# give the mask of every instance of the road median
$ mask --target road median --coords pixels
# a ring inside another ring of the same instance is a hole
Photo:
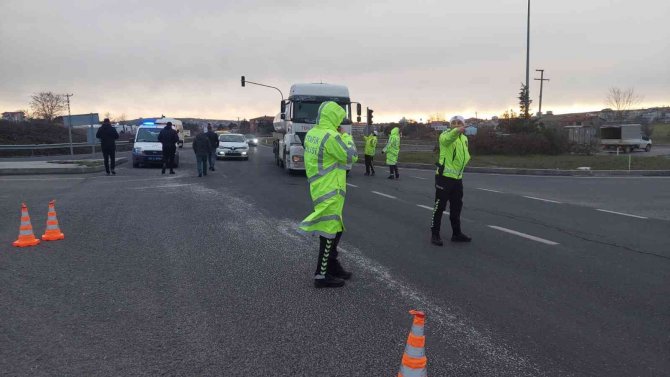
[[[5,175],[29,175],[52,174],[80,174],[95,173],[104,171],[104,163],[102,159],[88,159],[86,160],[71,160],[37,161],[0,161],[0,176]],[[116,166],[128,162],[128,157],[120,157],[116,159]]]

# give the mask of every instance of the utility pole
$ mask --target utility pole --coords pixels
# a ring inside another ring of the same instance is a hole
[[[530,105],[529,100],[530,102],[529,76],[529,61],[530,51],[529,53],[530,47],[530,0],[528,0],[528,4],[527,25],[527,45],[526,68],[526,89],[528,94],[526,98],[526,113],[526,117],[528,117],[528,110]]]
[[[544,76],[544,69],[536,69],[536,71],[541,73],[541,78],[535,78],[534,80],[540,81],[541,82],[539,98],[539,111],[540,117],[542,114],[542,108],[543,88],[543,82],[546,81],[550,81],[550,79],[545,79]]]
[[[70,98],[75,94],[65,94],[67,102],[68,112],[69,134],[70,154],[74,155],[72,142],[72,124],[71,119],[70,102]]]

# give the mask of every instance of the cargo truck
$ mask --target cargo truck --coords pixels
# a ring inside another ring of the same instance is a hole
[[[351,102],[347,86],[319,83],[311,84],[295,84],[291,86],[289,98],[280,103],[280,113],[274,118],[273,149],[276,164],[284,169],[289,173],[305,170],[304,161],[304,141],[306,133],[314,126],[318,115],[318,110],[321,104],[326,101],[333,101],[341,105],[347,114],[342,123],[342,129],[351,135],[352,123],[352,117]],[[361,111],[361,105],[356,103],[357,116],[360,117]]]
[[[625,125],[605,125],[600,127],[600,133],[601,145],[604,150],[614,150],[631,153],[636,149],[643,149],[648,153],[651,149],[653,141],[642,133],[642,126],[639,124],[627,124]]]

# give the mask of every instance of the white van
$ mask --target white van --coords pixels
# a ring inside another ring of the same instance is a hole
[[[162,164],[163,159],[162,150],[162,144],[158,140],[158,136],[165,125],[155,124],[145,124],[138,128],[135,136],[132,154],[132,164],[134,168],[138,168],[141,165],[153,165]],[[179,164],[179,152],[177,151],[175,158],[174,167],[177,168]]]

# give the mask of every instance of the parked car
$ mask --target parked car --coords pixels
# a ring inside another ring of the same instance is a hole
[[[249,146],[244,135],[228,133],[220,135],[219,138],[220,144],[216,152],[217,159],[230,158],[238,158],[248,160],[249,156]]]
[[[253,146],[257,146],[259,141],[258,142],[258,138],[255,135],[251,134],[246,134],[245,136],[247,144]]]
[[[132,165],[135,169],[141,165],[155,165],[162,164],[163,159],[162,152],[162,144],[158,140],[158,136],[163,128],[163,125],[143,125],[138,128],[135,136],[132,154]],[[175,158],[175,169],[179,164],[179,152],[177,151]]]

